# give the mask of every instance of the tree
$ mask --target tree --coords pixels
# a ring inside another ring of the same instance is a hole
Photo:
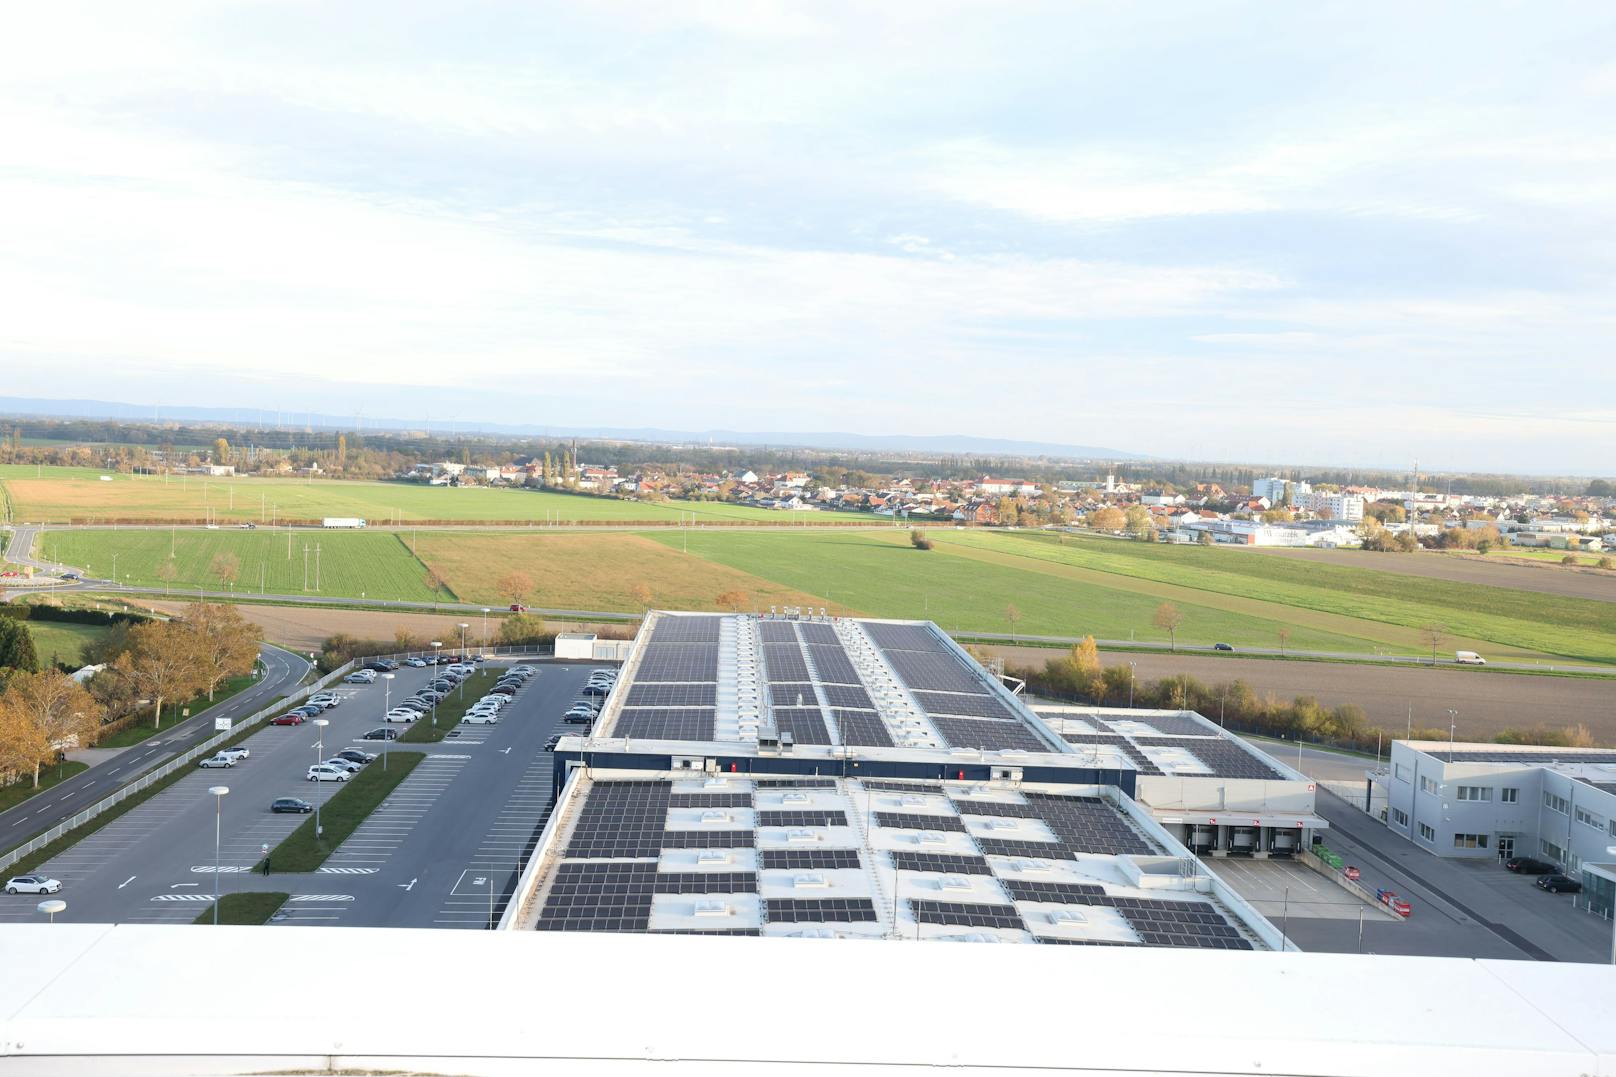
[[[909,541],[914,548],[920,550],[930,550],[934,547],[931,540],[925,536],[924,532],[919,529],[912,529],[909,534]]]
[[[134,627],[129,634],[130,649],[116,659],[113,668],[117,676],[127,679],[139,694],[153,704],[154,727],[159,726],[162,704],[171,699],[182,699],[194,695],[206,686],[205,659],[197,651],[193,635],[175,622],[153,621]]]
[[[1101,663],[1095,638],[1092,634],[1086,636],[1072,648],[1071,657],[1072,664],[1080,673],[1090,676],[1098,676],[1101,671]]]
[[[1011,603],[1006,605],[1003,612],[1004,619],[1009,623],[1011,629],[1012,641],[1014,642],[1016,638],[1016,626],[1023,618],[1023,614],[1015,604]]]
[[[1127,524],[1127,518],[1121,510],[1107,506],[1088,515],[1087,526],[1094,530],[1116,531],[1124,529]]]
[[[0,693],[0,709],[20,714],[26,722],[37,730],[47,750],[34,756],[33,783],[36,788],[39,782],[39,766],[59,751],[86,746],[101,722],[101,708],[85,689],[65,674],[53,670],[40,673],[21,673],[9,678],[4,693]],[[26,742],[38,747],[38,741],[30,739]]]
[[[497,636],[498,643],[502,645],[524,645],[543,642],[549,637],[549,631],[544,621],[537,617],[527,614],[517,614],[502,619]]]
[[[230,447],[226,438],[220,437],[215,440],[213,450],[214,464],[223,465],[230,463]]]
[[[751,603],[750,597],[746,591],[737,589],[723,592],[716,596],[715,604],[721,609],[737,612],[743,611],[750,607]]]
[[[339,469],[345,469],[347,457],[347,440],[346,435],[339,433],[337,444],[336,462]]]
[[[497,591],[513,605],[521,605],[524,599],[534,588],[534,581],[527,572],[520,570],[512,570],[501,577],[496,584]]]
[[[1201,530],[1197,540],[1200,545],[1206,546],[1210,546],[1214,544],[1213,534],[1209,531]]]
[[[240,568],[240,559],[235,553],[221,552],[213,557],[210,566],[210,573],[220,580],[221,585],[227,588],[232,588],[239,574]]]
[[[173,560],[169,559],[163,562],[156,571],[157,576],[165,583],[165,593],[167,593],[172,583],[178,577],[178,570]]]
[[[1153,518],[1147,509],[1140,505],[1132,505],[1125,514],[1125,528],[1137,537],[1142,538],[1153,533],[1155,527]]]
[[[643,581],[635,584],[630,588],[630,595],[636,604],[648,611],[651,607],[653,600],[653,594],[649,586]]]
[[[1616,567],[1616,563],[1610,556],[1600,557],[1597,563],[1598,568],[1604,570],[1611,570]]]
[[[1292,634],[1288,627],[1282,627],[1277,630],[1278,640],[1282,654],[1285,654],[1287,646]]]
[[[38,670],[38,660],[32,637],[23,621],[8,617],[0,617],[0,669],[13,669],[29,672]]]
[[[33,770],[36,786],[39,766],[53,756],[50,743],[43,730],[23,709],[9,704],[10,693],[0,694],[0,773],[20,774]]]
[[[1563,565],[1575,565],[1579,564],[1579,559],[1575,556],[1569,553],[1561,557],[1560,562]]]
[[[1437,660],[1436,655],[1443,642],[1448,639],[1448,630],[1444,623],[1432,622],[1421,627],[1419,631],[1422,639],[1429,644],[1431,651],[1431,664],[1435,667]]]
[[[245,676],[251,673],[257,661],[260,636],[258,628],[243,617],[236,607],[217,603],[198,602],[190,605],[185,615],[176,622],[188,635],[188,643],[201,662],[199,675],[211,701],[219,684],[230,677]]]
[[[1176,653],[1176,631],[1183,621],[1183,614],[1174,604],[1163,602],[1155,611],[1153,617],[1154,626],[1169,633],[1170,637],[1170,649]]]

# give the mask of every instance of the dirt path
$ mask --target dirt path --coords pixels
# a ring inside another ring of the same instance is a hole
[[[1616,573],[1589,567],[1576,568],[1550,563],[1536,564],[1519,562],[1485,561],[1476,557],[1437,553],[1390,554],[1355,550],[1333,550],[1319,549],[1287,550],[1270,548],[1242,552],[1316,561],[1349,567],[1463,583],[1509,588],[1553,595],[1616,602]]]
[[[1616,685],[1608,679],[1559,678],[1446,669],[1388,668],[1329,663],[1137,653],[1101,654],[1104,665],[1135,663],[1135,675],[1142,680],[1155,680],[1183,672],[1208,684],[1242,679],[1259,693],[1287,699],[1310,694],[1327,706],[1355,704],[1364,709],[1371,723],[1399,733],[1406,727],[1411,707],[1414,726],[1448,728],[1448,708],[1458,710],[1458,738],[1488,739],[1508,727],[1587,725],[1600,745],[1616,746]],[[1041,664],[1061,652],[1038,648],[985,647],[988,654],[1001,654],[1016,664]]]

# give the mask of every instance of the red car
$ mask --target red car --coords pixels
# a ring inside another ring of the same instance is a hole
[[[272,720],[271,724],[281,726],[293,726],[303,724],[305,720],[305,716],[295,712],[282,715]]]
[[[517,603],[512,603],[509,607],[509,611],[520,613],[527,612],[528,608],[524,605]]]

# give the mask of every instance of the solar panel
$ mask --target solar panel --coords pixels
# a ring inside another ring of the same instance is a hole
[[[856,685],[825,684],[823,690],[826,700],[831,707],[864,710],[874,710],[874,705],[868,694],[863,688]]]
[[[1135,717],[1131,716],[1126,720],[1149,726],[1163,735],[1205,736],[1215,734],[1206,725],[1196,720],[1178,715],[1151,715]]]
[[[965,747],[989,750],[1011,749],[1036,752],[1048,752],[1053,750],[1028,728],[1019,723],[993,720],[932,716],[929,720],[951,747]]]
[[[914,691],[914,696],[928,715],[952,715],[1016,721],[1018,716],[998,698],[987,694],[946,693],[926,691]]]
[[[656,863],[580,863],[563,861],[557,867],[536,927],[541,930],[596,931],[644,931],[648,927],[656,872]]]
[[[721,615],[693,616],[659,616],[648,641],[655,644],[670,643],[718,643],[720,636]]]
[[[820,710],[816,707],[789,708],[777,707],[772,709],[771,716],[781,734],[789,732],[797,744],[808,744],[827,745],[832,742]]]
[[[835,779],[825,778],[797,777],[799,778],[762,778],[754,780],[754,784],[760,787],[787,788],[821,788],[828,789],[837,787]]]
[[[1116,810],[1097,798],[1067,797],[1050,794],[1026,793],[1027,801],[1067,848],[1076,852],[1152,855],[1160,851],[1144,840]]]
[[[820,682],[854,685],[861,684],[861,679],[852,663],[839,643],[835,646],[823,645],[813,645],[809,647],[808,654],[814,664],[817,677]]]
[[[833,626],[823,622],[798,622],[797,626],[802,636],[811,645],[833,645],[840,648],[841,642]]]
[[[955,799],[954,804],[957,812],[962,816],[966,815],[1011,818],[1040,818],[1038,810],[1031,805],[960,797]]]
[[[665,830],[661,839],[661,849],[710,848],[751,848],[755,846],[754,832],[750,830],[717,831],[699,830]]]
[[[867,898],[829,898],[825,899],[765,899],[765,922],[873,922],[877,920],[873,903]]]
[[[1164,746],[1180,748],[1188,751],[1209,767],[1214,775],[1227,778],[1268,780],[1285,780],[1281,773],[1234,743],[1215,736],[1199,737],[1151,737],[1135,736],[1133,741],[1141,747]]]
[[[669,803],[670,808],[725,808],[732,807],[749,808],[753,807],[753,796],[748,792],[676,793],[671,795]]]
[[[774,682],[769,684],[771,703],[778,707],[804,706],[809,707],[817,707],[817,697],[813,684],[805,682]]]
[[[1095,884],[1045,881],[1008,877],[999,880],[1015,901],[1046,902],[1064,904],[1104,904],[1091,899],[1106,897],[1105,887]]]
[[[1145,945],[1195,948],[1249,950],[1253,948],[1237,929],[1210,905],[1204,903],[1136,901],[1125,905],[1120,900],[1113,903]]]
[[[781,644],[764,644],[761,648],[769,682],[782,681],[791,681],[804,682],[811,680],[809,670],[799,647],[794,643],[789,645]]]
[[[839,810],[759,810],[757,814],[757,827],[808,827],[845,826],[849,824],[846,814]]]
[[[1059,842],[1047,842],[1016,839],[995,839],[978,835],[972,838],[983,856],[1001,856],[1042,858],[1056,860],[1073,858],[1065,846]]]
[[[958,817],[950,815],[928,815],[916,813],[890,812],[875,812],[875,818],[877,825],[888,828],[903,829],[959,832],[964,833],[966,828]]]
[[[847,710],[832,710],[832,716],[837,724],[841,742],[848,745],[860,746],[891,747],[894,743],[887,728],[874,711]]]
[[[670,794],[669,788],[664,782],[599,782],[591,788],[577,812],[566,853],[569,858],[615,858],[622,859],[656,857],[661,850]]]
[[[1024,929],[1025,925],[1013,906],[910,899],[908,903],[911,912],[920,923],[985,928],[1001,928]]]
[[[953,654],[910,651],[892,651],[885,655],[908,687],[917,690],[947,692],[980,693],[984,688],[984,683]]]
[[[663,644],[653,643],[644,647],[634,677],[635,681],[649,681],[712,682],[716,680],[718,664],[718,648],[716,644]]]
[[[1453,750],[1430,750],[1425,753],[1440,761],[1518,762],[1543,765],[1555,762],[1616,763],[1616,751],[1581,751],[1569,749],[1557,749],[1552,752],[1535,752],[1483,749],[1457,749]]]
[[[630,707],[673,707],[696,706],[712,707],[716,705],[716,684],[636,683],[630,685],[624,705]]]
[[[688,872],[684,873],[660,873],[654,876],[654,892],[660,894],[757,893],[757,875],[752,872]]]
[[[1160,775],[1164,772],[1153,763],[1131,742],[1117,734],[1096,734],[1067,732],[1060,735],[1071,744],[1091,744],[1111,746],[1120,749],[1134,765],[1139,773],[1149,775]]]
[[[910,781],[886,779],[867,778],[860,781],[865,790],[899,792],[908,793],[937,791],[935,781],[920,779]]]
[[[946,644],[939,640],[928,626],[922,625],[888,624],[872,622],[861,622],[862,627],[883,651],[907,650],[944,652],[948,650]]]
[[[762,642],[766,644],[777,643],[784,643],[797,644],[798,638],[794,625],[789,622],[765,620],[758,622],[759,635]]]
[[[643,739],[710,741],[714,738],[715,709],[711,708],[625,708],[620,711],[611,731],[613,736]]]
[[[821,870],[854,869],[861,867],[859,851],[848,849],[807,849],[801,850],[783,849],[779,850],[763,850],[759,851],[760,867],[764,870]]]
[[[992,871],[987,861],[983,857],[954,854],[915,852],[896,850],[890,853],[895,869],[902,871],[960,874],[991,875]]]

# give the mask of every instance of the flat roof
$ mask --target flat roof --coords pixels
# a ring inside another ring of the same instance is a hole
[[[507,927],[545,931],[682,933],[1178,947],[1251,951],[1277,943],[1272,927],[1210,875],[1132,802],[1110,786],[894,779],[618,772],[574,769],[566,795],[553,814]]]
[[[146,1074],[353,1070],[509,1075],[541,1059],[548,1073],[634,1072],[677,1060],[710,1070],[790,1063],[792,1073],[890,1072],[897,1065],[934,1065],[1004,1073],[1155,1072],[1399,1077],[1461,1072],[1473,1077],[1616,1072],[1616,970],[1596,964],[1324,954],[1246,954],[1239,961],[1204,951],[1111,948],[835,945],[810,940],[277,926],[261,928],[43,924],[0,926],[0,941],[16,974],[0,980],[0,1037],[6,1070],[40,1077],[91,1072]],[[308,1004],[288,1004],[288,986],[310,983],[310,962],[335,953],[362,954],[366,978],[400,998],[434,997],[431,1020],[385,1019],[375,991],[326,991]],[[1181,1004],[1182,1020],[1163,1020],[1168,1001]],[[221,973],[221,954],[250,975]]]
[[[1204,777],[1274,781],[1311,781],[1306,776],[1234,736],[1205,717],[1191,711],[1070,706],[1034,702],[1031,709],[1076,751],[1121,750],[1141,776]]]

